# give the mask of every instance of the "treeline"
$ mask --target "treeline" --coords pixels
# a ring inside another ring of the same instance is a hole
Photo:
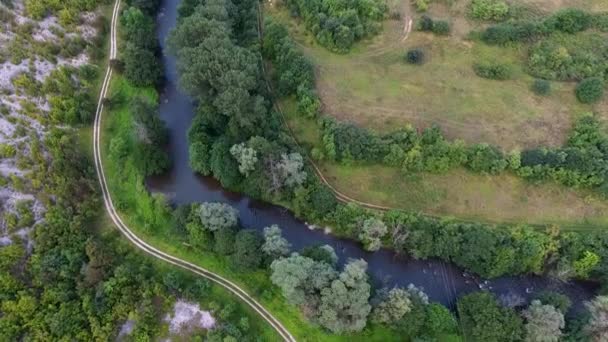
[[[476,341],[507,341],[537,340],[541,337],[571,341],[605,336],[602,326],[602,317],[608,310],[607,298],[600,296],[587,304],[588,314],[575,318],[566,326],[565,316],[571,305],[570,298],[555,292],[538,292],[530,304],[520,297],[498,297],[483,291],[463,296],[457,302],[458,319],[445,307],[437,303],[431,303],[423,291],[413,286],[374,289],[366,272],[367,264],[362,260],[349,260],[341,269],[334,249],[327,245],[309,246],[294,252],[290,243],[282,236],[280,227],[274,225],[264,228],[263,233],[239,227],[238,211],[222,202],[180,205],[173,213],[172,233],[186,238],[195,249],[227,258],[229,267],[240,273],[255,272],[263,268],[270,272],[270,281],[279,288],[288,302],[298,307],[307,318],[335,334],[356,333],[371,325],[384,325],[408,340],[423,339],[451,340],[461,337]],[[494,237],[488,227],[437,222],[399,212],[390,212],[380,219],[351,205],[337,210],[348,229],[360,229],[373,238],[388,240],[420,256],[453,259],[458,263],[470,265],[477,263],[479,272],[482,266],[494,271],[506,266],[517,272],[522,270],[540,272],[545,262],[568,263],[560,272],[566,272],[567,266],[580,277],[583,273],[596,272],[593,266],[598,257],[584,248],[594,245],[606,252],[608,242],[604,236],[601,242],[594,241],[601,236],[575,235],[568,232],[558,239],[559,232],[548,235],[522,227],[510,232],[499,230]],[[384,234],[373,234],[382,230],[384,225]],[[574,263],[568,261],[572,256]]]
[[[571,8],[563,9],[545,18],[530,20],[514,20],[490,26],[484,30],[481,37],[483,41],[489,44],[505,44],[511,42],[530,42],[542,37],[550,35],[557,32],[569,34],[574,34],[592,28],[605,32],[608,31],[608,14],[604,13],[592,14],[579,9]]]
[[[377,34],[381,29],[381,21],[386,17],[388,9],[386,3],[380,0],[361,0],[351,1],[329,0],[287,0],[285,3],[293,16],[301,17],[307,28],[312,33],[319,44],[334,52],[344,53],[349,51],[353,44],[363,38]]]
[[[576,121],[572,132],[565,146],[558,148],[539,148],[506,154],[496,147],[486,144],[468,145],[458,140],[452,142],[445,139],[438,127],[434,126],[419,132],[409,127],[381,135],[349,123],[340,122],[328,117],[320,117],[320,101],[314,90],[314,69],[294,44],[283,25],[267,19],[263,45],[264,56],[272,61],[277,71],[275,77],[279,92],[284,96],[295,96],[299,115],[310,118],[317,118],[322,135],[322,148],[313,148],[311,152],[314,159],[335,161],[346,164],[355,162],[380,163],[401,168],[404,173],[419,172],[445,172],[456,167],[465,167],[474,172],[492,174],[509,171],[531,181],[553,180],[567,186],[592,188],[604,195],[608,195],[608,137],[602,130],[600,122],[591,114],[584,115]]]

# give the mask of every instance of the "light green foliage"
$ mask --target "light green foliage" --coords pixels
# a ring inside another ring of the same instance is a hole
[[[555,342],[559,341],[562,335],[562,330],[565,326],[565,321],[563,313],[558,310],[554,307],[550,305],[542,304],[539,300],[534,300],[531,304],[522,314],[526,321],[524,326],[526,333],[525,340],[531,342]]]
[[[278,225],[272,225],[269,227],[264,227],[264,238],[265,240],[262,246],[262,250],[266,255],[272,259],[274,259],[288,255],[291,247],[291,245],[286,239],[281,236],[281,230]]]
[[[320,291],[329,286],[338,275],[331,265],[321,262],[294,253],[289,257],[276,260],[271,264],[271,282],[281,288],[283,294],[290,303],[300,306],[308,306],[315,313],[317,309],[316,304],[319,299]]]
[[[0,143],[0,158],[11,158],[15,156],[16,152],[15,146],[4,143]]]
[[[318,319],[319,323],[334,333],[356,332],[361,330],[366,326],[367,318],[371,310],[371,306],[368,302],[371,288],[366,271],[367,265],[365,261],[361,260],[352,260],[346,265],[344,270],[340,274],[338,278],[333,281],[330,286],[321,290],[321,301]]]
[[[257,156],[257,152],[251,147],[247,147],[244,143],[239,143],[241,144],[236,144],[231,147],[230,150],[231,155],[236,159],[239,164],[238,168],[240,173],[246,176],[248,176],[250,172],[254,170],[258,160]]]
[[[600,257],[596,254],[590,251],[585,251],[583,257],[573,263],[574,271],[577,276],[583,278],[588,278],[590,273],[600,262]]]
[[[292,188],[303,184],[306,179],[307,175],[306,171],[303,170],[304,164],[302,156],[299,153],[295,152],[294,153],[284,154],[281,155],[281,159],[276,165],[276,167],[279,172],[283,184],[288,187]]]
[[[430,0],[415,0],[413,1],[416,7],[416,10],[419,12],[426,12],[428,9]]]
[[[373,320],[382,323],[389,324],[393,324],[400,320],[404,315],[411,311],[411,303],[408,292],[400,288],[394,288],[389,291],[386,291],[381,297],[380,303],[374,307],[372,315]]]
[[[382,220],[373,217],[364,220],[358,237],[364,245],[366,250],[371,251],[375,251],[379,250],[382,244],[381,240],[388,231],[387,227]]]
[[[471,5],[471,15],[476,19],[485,20],[500,21],[506,19],[509,12],[509,7],[505,1],[499,0],[472,0]]]
[[[597,296],[594,300],[584,303],[590,315],[590,318],[584,329],[585,332],[592,341],[604,341],[608,340],[608,296]]]
[[[198,212],[202,223],[205,228],[211,231],[216,231],[236,227],[238,220],[238,211],[225,203],[205,202],[200,205]]]

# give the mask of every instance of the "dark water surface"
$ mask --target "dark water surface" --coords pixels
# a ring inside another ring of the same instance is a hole
[[[284,237],[292,244],[294,250],[314,244],[327,244],[333,246],[342,263],[351,258],[361,258],[367,261],[369,274],[376,285],[392,286],[397,285],[406,286],[410,283],[423,288],[432,301],[437,301],[452,307],[458,297],[466,293],[481,289],[487,289],[500,296],[517,295],[527,299],[540,290],[552,290],[568,294],[577,308],[581,308],[583,301],[591,298],[594,294],[597,286],[591,283],[581,282],[571,282],[565,283],[545,277],[534,276],[504,277],[487,281],[468,274],[454,265],[438,260],[421,261],[398,255],[390,250],[383,250],[373,253],[365,252],[358,243],[326,234],[323,229],[312,230],[303,222],[297,219],[286,209],[263,202],[251,199],[246,196],[226,191],[212,178],[195,175],[188,164],[188,153],[187,132],[195,111],[191,99],[178,89],[178,78],[175,58],[166,52],[163,57],[166,79],[166,83],[161,95],[160,116],[166,123],[171,135],[169,151],[173,161],[173,168],[166,176],[150,178],[147,185],[151,191],[165,193],[173,204],[213,201],[228,203],[239,210],[241,223],[244,227],[260,230],[272,224],[277,224],[282,228]],[[166,47],[165,40],[169,31],[176,23],[178,0],[163,0],[161,13],[158,19],[158,33],[162,48]]]

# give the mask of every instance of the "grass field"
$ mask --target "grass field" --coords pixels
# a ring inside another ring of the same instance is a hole
[[[320,166],[324,175],[332,185],[345,194],[358,200],[385,206],[420,212],[440,216],[449,216],[466,220],[502,223],[558,224],[561,228],[579,229],[608,228],[608,201],[602,200],[588,191],[576,190],[551,183],[531,184],[514,175],[506,173],[491,176],[472,173],[462,169],[457,169],[441,174],[424,173],[408,175],[403,175],[398,168],[378,165],[353,165],[349,166],[321,161]],[[320,139],[316,123],[312,120],[302,118],[295,113],[295,105],[290,101],[283,101],[281,106],[298,140],[307,148],[318,147]]]
[[[594,107],[577,103],[573,90],[575,83],[552,82],[553,93],[546,97],[536,96],[529,90],[533,79],[524,70],[526,48],[521,46],[497,47],[466,39],[466,34],[484,24],[472,23],[465,18],[467,1],[454,1],[452,5],[437,1],[431,5],[429,12],[432,17],[447,19],[452,23],[454,34],[445,38],[413,30],[404,41],[404,23],[410,16],[414,18],[414,28],[419,15],[409,8],[409,1],[392,7],[401,11],[403,20],[386,20],[383,31],[378,37],[359,43],[348,55],[336,55],[316,44],[305,28],[279,7],[269,8],[268,13],[279,18],[290,27],[290,33],[317,68],[317,85],[326,114],[380,131],[386,131],[410,123],[419,129],[437,123],[449,138],[458,138],[470,142],[488,142],[499,146],[506,150],[542,145],[551,146],[561,145],[570,129],[574,118],[581,113],[592,110],[608,114],[608,98]],[[473,63],[491,61],[509,64],[513,70],[512,79],[504,81],[487,80],[476,76],[472,68]],[[537,6],[544,6],[550,12],[552,7],[584,4],[583,8],[601,10],[608,6],[598,0],[536,0]],[[422,48],[426,55],[426,63],[420,66],[405,64],[404,53],[413,47]],[[521,5],[525,1],[515,1]]]

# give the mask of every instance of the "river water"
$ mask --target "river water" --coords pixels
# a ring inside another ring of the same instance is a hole
[[[373,283],[378,286],[405,286],[413,284],[424,289],[431,301],[436,301],[453,308],[458,296],[481,289],[486,289],[502,297],[513,296],[528,299],[537,292],[543,290],[557,291],[568,295],[576,308],[580,309],[584,301],[591,298],[596,291],[597,285],[586,282],[562,282],[547,277],[533,276],[506,277],[490,280],[484,280],[469,274],[452,264],[438,260],[416,260],[385,249],[372,253],[364,251],[360,245],[352,240],[337,238],[321,229],[312,230],[303,222],[297,219],[286,209],[224,190],[213,178],[196,175],[189,166],[187,132],[195,111],[192,100],[179,89],[175,58],[165,52],[162,59],[165,70],[166,81],[161,93],[160,116],[165,121],[170,133],[170,141],[169,152],[173,162],[173,169],[168,173],[160,177],[151,178],[147,181],[150,191],[164,193],[173,204],[214,201],[227,203],[239,210],[241,223],[244,227],[260,230],[272,224],[277,224],[283,229],[283,235],[292,245],[294,250],[314,244],[328,244],[334,248],[342,264],[350,258],[363,258],[368,264],[368,271]],[[166,38],[170,29],[176,25],[178,0],[163,0],[161,13],[158,18],[158,35],[164,52]]]

